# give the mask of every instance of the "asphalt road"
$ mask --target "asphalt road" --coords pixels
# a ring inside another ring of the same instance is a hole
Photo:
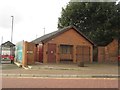
[[[107,79],[99,78],[101,79],[97,78],[98,79],[92,78],[76,78],[72,79],[62,78],[2,78],[2,88],[118,88],[119,85],[118,84],[118,79]]]

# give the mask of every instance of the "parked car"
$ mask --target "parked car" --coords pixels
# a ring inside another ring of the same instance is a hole
[[[1,59],[1,62],[2,64],[11,63],[11,60],[10,55],[0,55]]]

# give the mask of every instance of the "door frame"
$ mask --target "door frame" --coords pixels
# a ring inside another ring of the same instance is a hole
[[[48,63],[56,63],[56,46],[58,46],[54,43],[48,43],[48,49],[47,47],[48,50],[47,55],[47,59]],[[53,48],[51,51],[51,47]],[[52,45],[53,45],[54,46],[52,46]],[[54,56],[51,56],[52,55]],[[55,59],[52,59],[53,58]],[[51,45],[51,46],[50,46],[50,45]]]

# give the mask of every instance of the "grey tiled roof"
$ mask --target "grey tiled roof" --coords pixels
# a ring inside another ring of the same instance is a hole
[[[2,47],[14,47],[15,46],[12,42],[8,41],[6,42],[1,44]]]
[[[94,45],[94,43],[83,34],[78,30],[77,31],[76,27],[72,26],[69,26],[64,28],[53,32],[42,36],[32,41],[33,43],[38,44],[42,42],[43,43],[46,41],[51,39],[64,32],[67,30],[70,30],[68,29],[73,28],[82,36],[92,44]]]
[[[50,37],[56,34],[58,31],[54,31],[54,32],[44,35],[32,41],[33,43],[37,44]]]

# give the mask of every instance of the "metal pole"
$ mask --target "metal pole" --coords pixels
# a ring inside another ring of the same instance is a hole
[[[12,17],[12,25],[11,36],[11,43],[13,40],[13,26],[14,16],[10,16]]]
[[[37,33],[36,35],[36,40],[37,38]]]
[[[45,34],[45,27],[43,28],[44,30],[44,36]]]
[[[3,37],[2,35],[1,40],[0,51],[0,62],[1,64],[2,56],[2,47]]]

